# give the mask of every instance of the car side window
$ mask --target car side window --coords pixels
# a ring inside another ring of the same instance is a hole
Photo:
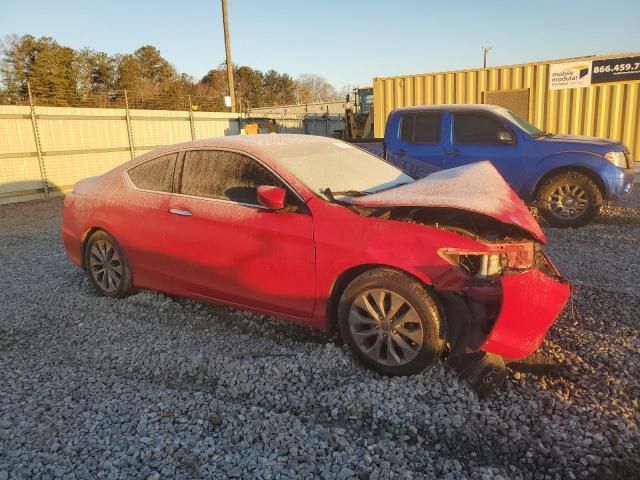
[[[440,134],[441,122],[439,113],[411,113],[402,116],[400,134],[401,139],[409,143],[424,144],[436,144],[440,143]]]
[[[487,115],[472,113],[453,113],[453,140],[455,144],[502,144],[499,139],[500,132],[509,131],[497,120]]]
[[[285,188],[284,183],[256,161],[240,153],[218,150],[186,151],[183,163],[180,193],[187,195],[214,199],[225,200],[254,205],[258,205],[256,188],[261,185],[275,186]]]
[[[171,193],[175,163],[177,157],[177,153],[174,153],[162,156],[143,163],[132,168],[127,171],[129,177],[136,187],[145,190]]]

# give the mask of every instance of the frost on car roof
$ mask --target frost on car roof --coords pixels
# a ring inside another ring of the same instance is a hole
[[[284,168],[315,194],[319,194],[327,188],[333,191],[357,190],[371,192],[413,180],[396,167],[371,154],[335,138],[294,134],[262,135],[240,135],[224,137],[216,137],[192,141],[159,148],[133,160],[137,162],[174,151],[204,148],[229,148],[255,155],[264,160],[268,158]]]
[[[298,134],[263,134],[259,135],[238,135],[214,137],[207,138],[190,141],[159,147],[135,158],[136,161],[160,155],[165,153],[182,150],[202,148],[234,148],[252,153],[258,153],[265,150],[261,147],[283,145],[314,145],[340,141],[332,138]]]

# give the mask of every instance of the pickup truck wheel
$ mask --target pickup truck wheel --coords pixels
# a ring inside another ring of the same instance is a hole
[[[383,374],[395,376],[416,374],[423,371],[437,361],[443,347],[441,336],[441,319],[436,303],[426,289],[416,280],[395,270],[387,269],[375,269],[364,273],[351,282],[345,290],[340,300],[338,308],[338,324],[342,338],[358,358],[366,365]]]
[[[599,188],[591,179],[582,173],[574,172],[567,172],[552,177],[544,182],[539,190],[537,198],[537,206],[542,217],[551,225],[557,227],[576,227],[583,226],[597,215],[601,207],[603,199]]]

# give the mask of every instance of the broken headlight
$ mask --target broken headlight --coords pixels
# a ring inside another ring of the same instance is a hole
[[[461,268],[471,276],[484,278],[503,275],[507,269],[516,270],[524,270],[534,267],[537,246],[532,242],[519,243],[487,244],[487,251],[471,251],[453,248],[442,248],[437,253],[448,262]]]
[[[508,264],[507,256],[505,254],[495,253],[457,252],[451,249],[439,250],[440,256],[449,262],[460,267],[464,270],[471,276],[475,276],[483,278],[501,275],[504,269]]]

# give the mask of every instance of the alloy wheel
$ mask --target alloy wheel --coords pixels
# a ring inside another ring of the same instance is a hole
[[[394,292],[383,289],[368,289],[357,296],[350,308],[348,319],[349,327],[353,340],[362,353],[375,362],[388,366],[400,366],[411,362],[418,354],[423,344],[424,336],[422,324],[416,311],[406,299]]]
[[[562,219],[575,218],[583,214],[587,208],[589,202],[587,193],[581,186],[573,184],[562,184],[555,188],[551,193],[548,200],[551,212],[557,217]]]
[[[112,244],[105,240],[98,240],[91,246],[89,258],[89,267],[92,277],[99,286],[105,291],[109,293],[115,292],[121,286],[124,271],[122,262],[118,253]]]

